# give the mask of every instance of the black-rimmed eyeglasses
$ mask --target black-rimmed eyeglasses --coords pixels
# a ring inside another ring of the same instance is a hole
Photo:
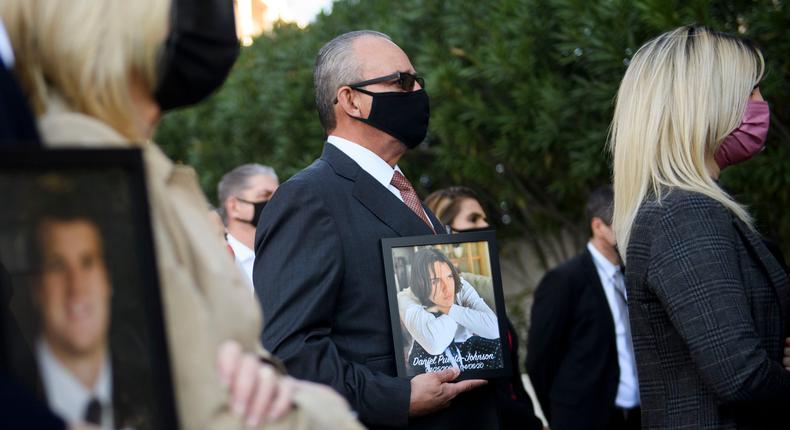
[[[358,88],[383,82],[396,81],[399,88],[408,92],[413,91],[415,84],[415,82],[419,84],[421,88],[425,88],[425,82],[423,77],[406,72],[397,72],[390,75],[380,77],[347,85],[352,88]]]

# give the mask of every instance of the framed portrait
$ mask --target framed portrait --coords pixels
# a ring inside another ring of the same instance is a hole
[[[382,244],[394,346],[399,376],[408,377],[455,367],[461,371],[459,379],[493,378],[510,375],[511,364],[506,349],[506,318],[497,251],[494,231],[490,230],[458,234],[389,238],[382,240]]]
[[[178,429],[166,340],[141,152],[136,149],[103,150],[70,149],[40,151],[0,152],[0,193],[3,197],[0,218],[0,363],[5,372],[69,424],[89,424],[106,429]]]

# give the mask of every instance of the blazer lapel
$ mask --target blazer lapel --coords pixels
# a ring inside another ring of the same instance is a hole
[[[591,288],[592,288],[601,308],[605,310],[605,314],[609,317],[606,319],[610,322],[609,333],[611,333],[612,343],[616,350],[615,324],[603,286],[601,283],[599,274],[594,262],[593,257],[589,250],[585,246],[584,253],[584,257],[582,260],[586,280],[587,278]]]
[[[784,270],[768,250],[760,237],[751,229],[741,221],[735,218],[734,223],[737,229],[754,255],[758,258],[773,286],[779,299],[785,326],[785,333],[790,335],[790,280]]]
[[[442,224],[440,220],[423,204],[421,204],[422,208],[426,213],[429,219],[433,225],[435,233],[438,234],[448,234],[446,227]]]
[[[332,144],[326,143],[321,158],[332,166],[336,173],[354,182],[353,196],[382,222],[388,226],[400,236],[425,235],[433,234],[430,228],[402,202],[373,177],[362,169],[358,164]],[[440,226],[437,231],[443,230],[441,225],[426,208],[432,222]]]

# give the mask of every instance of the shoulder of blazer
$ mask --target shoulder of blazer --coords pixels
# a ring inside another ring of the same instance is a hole
[[[663,229],[670,225],[680,227],[698,220],[704,220],[708,223],[725,229],[732,229],[731,224],[734,216],[726,207],[716,200],[701,193],[679,189],[668,189],[659,201],[654,197],[649,197],[639,206],[632,228],[631,240],[628,245],[628,253],[632,252],[633,248],[639,248],[646,250],[654,245],[654,237],[661,234],[655,229]],[[711,229],[696,229],[689,232],[696,234],[710,234]]]
[[[332,144],[327,142],[324,146],[322,154],[318,162],[325,162],[331,167],[336,174],[351,180],[355,180],[361,168],[355,161]]]
[[[706,214],[715,216],[718,220],[722,222],[731,220],[734,216],[728,208],[718,201],[704,194],[693,191],[678,189],[672,189],[665,194],[659,202],[654,200],[645,203],[644,206],[648,213],[655,212],[663,220],[691,215],[699,215]]]
[[[557,279],[566,283],[578,286],[589,284],[591,280],[598,286],[600,283],[591,253],[585,247],[583,251],[573,257],[569,260],[558,266],[550,271]]]

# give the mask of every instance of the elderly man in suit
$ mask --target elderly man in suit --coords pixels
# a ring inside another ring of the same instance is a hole
[[[564,264],[547,273],[538,286],[533,307],[528,344],[526,366],[537,395],[552,430],[581,429],[640,429],[640,398],[622,273],[613,232],[611,228],[613,193],[611,186],[595,189],[587,200],[587,217],[593,235],[583,252]]]
[[[255,230],[259,220],[261,212],[279,186],[279,178],[273,168],[255,163],[251,163],[238,166],[225,174],[217,185],[218,200],[220,204],[220,213],[227,232],[226,239],[232,251],[237,264],[244,272],[252,289],[252,274],[254,262],[254,249]]]
[[[485,381],[450,382],[459,375],[456,369],[409,378],[397,378],[380,238],[430,234],[444,230],[438,220],[420,201],[411,185],[396,164],[403,154],[425,138],[430,113],[427,94],[407,55],[386,35],[371,31],[357,31],[338,36],[323,47],[317,57],[314,75],[318,115],[328,136],[321,158],[282,185],[264,210],[256,232],[256,255],[253,278],[266,320],[261,339],[295,376],[331,385],[347,399],[365,424],[371,427],[444,427],[471,425],[486,429],[498,427],[490,389],[474,389]]]

